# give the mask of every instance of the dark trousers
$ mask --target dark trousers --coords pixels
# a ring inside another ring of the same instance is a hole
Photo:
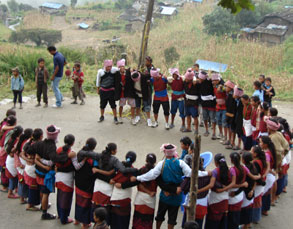
[[[22,103],[22,91],[14,90],[13,91],[14,98],[13,101],[15,105],[17,101],[17,97],[19,102],[21,105]]]
[[[47,83],[38,83],[37,86],[37,100],[39,104],[41,101],[41,97],[43,93],[43,100],[46,105],[48,103],[47,88]]]

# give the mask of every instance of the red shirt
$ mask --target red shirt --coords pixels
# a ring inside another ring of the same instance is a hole
[[[159,101],[164,102],[169,101],[167,91],[167,79],[161,77],[158,79],[151,79],[151,81],[153,84],[155,93],[154,94],[154,99],[155,101]]]
[[[172,92],[173,90],[172,96],[172,100],[177,100],[181,98],[184,98],[185,93],[184,92],[184,86],[183,79],[180,77],[176,77],[178,78],[172,80],[174,81],[170,84],[171,86]]]
[[[243,118],[246,120],[251,120],[252,116],[252,106],[249,104],[243,107]]]
[[[82,71],[76,72],[78,71],[74,71],[73,74],[72,78],[74,81],[75,82],[79,82],[77,83],[81,86],[83,84],[84,80],[84,75]],[[76,79],[73,78],[74,74],[76,76],[78,76],[78,78]]]
[[[216,87],[214,87],[214,93],[216,97],[217,104],[216,107],[216,111],[225,110],[226,110],[226,101],[227,95],[225,91],[218,91],[218,88]]]

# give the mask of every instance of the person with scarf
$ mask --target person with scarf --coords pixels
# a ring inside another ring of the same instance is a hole
[[[138,178],[132,177],[131,181],[136,181],[145,182],[157,179],[161,175],[162,179],[164,183],[174,183],[178,187],[176,194],[172,195],[163,191],[161,191],[160,195],[159,206],[156,218],[156,228],[160,229],[164,220],[165,215],[168,210],[168,228],[170,229],[174,228],[177,223],[177,219],[178,211],[182,201],[182,195],[180,185],[182,181],[182,176],[190,177],[191,173],[190,167],[183,161],[177,159],[176,146],[168,143],[162,145],[160,149],[165,155],[165,159],[157,164],[155,168],[151,170],[147,173],[136,177]]]
[[[135,98],[136,94],[135,95],[134,81],[131,76],[131,72],[130,69],[125,69],[125,59],[122,59],[117,62],[117,67],[120,69],[117,72],[115,77],[117,78],[116,83],[117,84],[115,88],[116,88],[115,93],[116,100],[119,100],[119,116],[118,120],[119,124],[122,124],[123,122],[122,116],[123,112],[123,108],[126,104],[126,101],[131,108],[131,121],[132,125],[136,125],[135,118],[135,106],[136,106],[135,102]]]
[[[113,67],[113,61],[111,60],[105,60],[104,63],[104,68],[98,70],[96,82],[97,92],[100,96],[100,111],[101,115],[99,121],[99,122],[103,122],[104,120],[104,115],[105,109],[108,103],[109,103],[113,112],[114,118],[114,124],[118,124],[117,114],[115,100],[115,88],[117,77],[116,79],[115,75],[119,68]]]
[[[168,77],[168,82],[171,87],[172,91],[171,111],[171,113],[172,117],[170,127],[171,129],[175,127],[174,122],[177,111],[178,110],[179,110],[179,114],[182,121],[180,131],[184,131],[186,127],[185,128],[185,123],[184,104],[184,99],[185,95],[184,86],[184,82],[182,78],[179,73],[179,70],[176,68],[172,68],[171,70],[170,68],[171,77]]]

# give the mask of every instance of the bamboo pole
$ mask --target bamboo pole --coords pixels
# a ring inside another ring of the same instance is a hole
[[[139,71],[143,71],[145,58],[146,57],[148,41],[149,37],[151,23],[152,19],[154,4],[154,0],[149,0],[148,8],[143,31],[142,36],[141,46],[140,51],[138,69]]]
[[[187,209],[187,221],[193,221],[195,220],[196,208],[197,195],[198,187],[198,180],[199,160],[200,154],[201,140],[201,136],[197,135],[196,134],[194,144],[194,148],[192,160],[192,171],[190,183],[189,201],[189,205]]]

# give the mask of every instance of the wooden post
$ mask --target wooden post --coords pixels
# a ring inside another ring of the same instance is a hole
[[[145,58],[146,56],[148,41],[150,29],[151,24],[152,20],[153,9],[154,5],[154,0],[149,0],[148,8],[143,31],[142,36],[141,46],[140,51],[138,69],[139,71],[143,71]]]
[[[199,160],[200,154],[201,140],[201,136],[196,135],[195,138],[194,144],[194,148],[192,160],[192,172],[190,182],[189,202],[189,205],[187,209],[187,221],[193,221],[195,220],[196,208],[197,195],[198,187],[198,180]]]

